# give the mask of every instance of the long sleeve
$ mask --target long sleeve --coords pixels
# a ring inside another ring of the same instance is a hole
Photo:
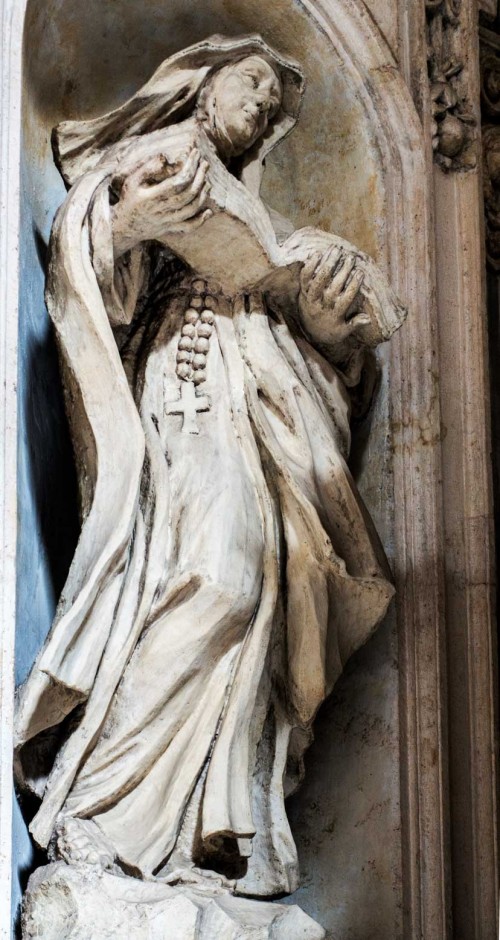
[[[112,328],[129,325],[133,317],[139,295],[147,277],[147,257],[141,244],[127,252],[118,259],[114,259],[113,244],[112,215],[109,200],[109,188],[107,178],[101,185],[96,193],[91,217],[90,236],[94,269]]]

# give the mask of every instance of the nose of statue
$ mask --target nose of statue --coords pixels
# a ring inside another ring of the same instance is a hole
[[[246,103],[244,110],[249,116],[253,118],[257,118],[260,112],[260,107],[258,101],[252,101]]]
[[[259,118],[261,114],[267,112],[267,103],[263,95],[259,94],[246,104],[245,109],[250,116],[255,119]]]

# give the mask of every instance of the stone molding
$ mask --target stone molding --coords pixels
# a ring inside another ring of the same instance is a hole
[[[428,176],[432,192],[429,208],[434,241],[432,252],[436,293],[434,353],[426,358],[430,370],[437,366],[435,391],[441,414],[442,519],[446,650],[442,676],[447,698],[441,715],[449,760],[449,770],[445,760],[443,786],[446,793],[446,772],[450,775],[450,796],[448,801],[449,859],[450,920],[443,935],[469,940],[496,936],[498,925],[497,893],[496,748],[495,686],[496,678],[494,576],[488,370],[485,308],[481,178],[479,165],[466,172],[450,172],[435,163],[431,145],[431,105],[425,86],[426,46],[422,41],[428,14],[423,1],[416,6],[408,4],[409,21],[402,39],[404,69],[421,117],[428,146]],[[461,38],[467,69],[467,93],[478,128],[480,120],[478,9],[475,0],[461,0]]]
[[[453,937],[489,940],[498,930],[498,898],[495,684],[496,664],[495,641],[495,567],[489,399],[489,372],[487,351],[484,240],[481,171],[479,165],[468,172],[448,173],[434,169],[434,209],[438,334],[441,363],[439,382],[442,421],[443,527],[445,542],[445,594],[446,612],[451,850],[450,862],[453,891]],[[479,129],[480,121],[480,85],[478,15],[476,0],[461,0],[461,49],[466,63],[467,95]]]

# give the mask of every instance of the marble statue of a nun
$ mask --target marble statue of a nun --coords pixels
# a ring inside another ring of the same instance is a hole
[[[299,784],[314,716],[338,678],[349,656],[372,635],[394,594],[384,553],[347,467],[351,394],[363,378],[363,361],[374,312],[401,322],[404,313],[374,263],[351,245],[310,228],[296,232],[258,198],[264,158],[296,124],[303,90],[301,70],[256,36],[237,39],[213,37],[167,59],[143,88],[120,108],[94,120],[65,122],[54,131],[54,151],[69,191],[52,228],[46,298],[57,339],[80,488],[81,534],[52,629],[17,702],[18,781],[42,800],[30,827],[36,843],[71,861],[87,861],[142,877],[179,881],[220,875],[239,895],[270,896],[295,890],[298,882],[296,850],[285,812],[284,798]],[[244,240],[210,236],[210,222],[221,207],[211,197],[211,175],[229,175],[237,193],[250,195],[255,226],[274,224],[277,244],[300,264],[299,276],[278,279],[270,289],[234,289],[234,279],[250,265]],[[172,248],[176,240],[197,246],[201,271]]]

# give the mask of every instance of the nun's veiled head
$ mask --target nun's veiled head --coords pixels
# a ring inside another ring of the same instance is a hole
[[[64,121],[54,130],[53,143],[56,161],[68,188],[87,172],[102,164],[121,142],[139,138],[179,123],[195,112],[212,138],[222,159],[226,161],[242,155],[250,166],[262,165],[264,158],[290,131],[297,121],[304,85],[300,67],[273,50],[258,36],[234,38],[214,36],[173,55],[163,61],[148,82],[118,108],[96,118]]]
[[[269,124],[278,112],[282,99],[283,91],[281,81],[277,73],[268,61],[261,56],[251,55],[221,68],[210,77],[201,93],[198,106],[198,113],[222,157],[228,158],[240,155],[251,147],[266,131]]]

